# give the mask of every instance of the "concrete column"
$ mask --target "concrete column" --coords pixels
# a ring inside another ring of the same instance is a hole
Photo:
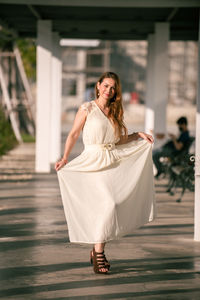
[[[78,63],[79,73],[77,83],[77,94],[79,103],[77,104],[79,105],[83,102],[85,98],[86,82],[86,76],[85,72],[86,66],[86,51],[84,50],[79,50],[78,55]]]
[[[198,88],[197,93],[197,104],[196,123],[196,136],[195,163],[195,197],[194,218],[194,240],[199,241],[200,241],[200,15],[199,18],[199,34],[198,55],[198,77],[197,84]]]
[[[155,23],[155,56],[154,75],[152,74],[154,77],[154,110],[155,114],[154,123],[154,130],[155,134],[166,134],[166,110],[168,99],[168,51],[169,29],[169,23]]]
[[[61,90],[62,76],[61,49],[59,43],[60,39],[58,33],[54,32],[52,35],[52,62],[51,83],[52,81],[51,88],[51,105],[50,138],[50,161],[51,163],[55,163],[61,155],[61,114],[62,94]]]
[[[37,24],[37,90],[36,113],[36,172],[50,172],[50,123],[51,101],[51,72],[52,56],[51,52],[52,46],[52,33],[51,29],[52,25],[51,21],[39,20]]]
[[[145,114],[145,132],[151,134],[154,132],[154,73],[155,53],[155,35],[151,33],[148,37],[148,55],[147,59],[146,78],[146,85]]]

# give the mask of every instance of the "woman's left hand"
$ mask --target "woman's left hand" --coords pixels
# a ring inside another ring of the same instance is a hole
[[[140,132],[138,133],[139,137],[143,138],[143,139],[152,144],[154,141],[154,139],[152,135],[147,134],[143,132]]]

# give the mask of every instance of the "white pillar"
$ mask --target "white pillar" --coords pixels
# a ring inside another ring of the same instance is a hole
[[[62,74],[61,51],[60,45],[59,43],[60,39],[58,33],[54,32],[52,35],[52,69],[51,74],[52,78],[51,93],[51,112],[50,139],[50,161],[51,163],[55,163],[61,155],[61,114],[62,94],[61,90]]]
[[[77,105],[79,105],[83,102],[85,98],[86,82],[86,75],[85,71],[86,67],[86,51],[84,50],[79,50],[78,53],[78,63],[79,73],[77,83],[77,92],[79,104]]]
[[[197,104],[196,123],[196,135],[195,164],[195,197],[194,218],[194,240],[199,241],[200,241],[200,15],[199,18],[199,32],[198,53],[198,79],[197,83],[198,88],[197,95]]]
[[[37,24],[37,91],[36,114],[36,172],[50,172],[50,123],[51,101],[51,66],[52,58],[51,60],[52,39],[52,35],[51,28],[52,24],[51,21],[43,20],[39,20]]]
[[[169,29],[169,23],[155,23],[155,58],[154,75],[152,74],[154,77],[154,105],[155,109],[154,128],[155,134],[166,134],[166,110],[168,99],[168,64],[169,66],[168,59],[168,51]]]
[[[148,37],[148,55],[147,59],[146,78],[146,85],[145,114],[145,132],[151,134],[154,132],[154,73],[155,53],[155,35],[151,33]]]

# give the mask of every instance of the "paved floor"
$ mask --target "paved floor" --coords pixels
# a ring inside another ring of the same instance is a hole
[[[0,161],[0,293],[0,299],[13,299],[17,300],[38,299],[52,299],[56,300],[67,299],[179,299],[200,299],[200,243],[193,241],[193,193],[185,193],[182,203],[175,203],[176,196],[169,196],[166,192],[166,182],[162,180],[156,182],[157,216],[155,221],[137,231],[133,235],[125,237],[118,241],[109,242],[106,247],[107,256],[111,263],[111,275],[100,275],[94,274],[89,263],[89,255],[90,245],[69,244],[68,240],[67,229],[62,206],[56,174],[53,170],[49,175],[42,174],[38,175],[33,173],[34,144],[25,144],[14,150]],[[76,155],[80,145],[79,144],[72,155]]]

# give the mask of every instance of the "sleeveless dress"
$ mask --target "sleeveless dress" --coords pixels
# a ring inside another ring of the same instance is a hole
[[[87,243],[100,243],[119,238],[132,233],[137,228],[153,220],[155,215],[154,179],[153,175],[152,152],[152,145],[144,140],[139,140],[120,145],[114,145],[118,141],[114,133],[114,129],[111,122],[94,101],[81,104],[81,109],[87,110],[87,116],[83,131],[83,136],[84,150],[79,156],[72,160],[57,172],[65,214],[68,226],[69,236],[70,242]]]

